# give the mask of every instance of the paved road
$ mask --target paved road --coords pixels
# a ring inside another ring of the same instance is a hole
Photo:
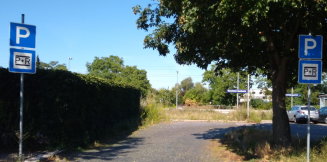
[[[155,162],[160,161],[179,162],[183,161],[190,162],[203,162],[224,161],[215,156],[210,148],[210,144],[211,139],[221,138],[227,131],[239,128],[246,125],[250,126],[253,124],[210,122],[188,121],[190,122],[180,122],[164,123],[153,126],[143,130],[141,130],[127,138],[127,139],[116,144],[111,147],[98,149],[99,150],[89,150],[74,156],[68,159],[70,161],[92,161],[96,162],[101,161],[136,162]],[[319,139],[327,136],[327,125],[319,124],[321,125],[312,125],[312,139]],[[291,130],[293,135],[297,135],[302,137],[306,136],[306,124],[291,124]],[[265,129],[271,129],[271,123],[264,124],[254,124],[253,126]]]
[[[209,148],[210,140],[218,135],[222,135],[227,131],[234,127],[237,127],[242,124],[230,123],[206,122],[196,122],[184,122],[162,123],[143,130],[142,129],[125,140],[118,143],[111,147],[94,150],[89,150],[74,157],[68,159],[74,161],[106,161],[139,162],[157,162],[161,161],[178,162],[207,162],[220,161],[213,156],[212,157],[212,152]]]

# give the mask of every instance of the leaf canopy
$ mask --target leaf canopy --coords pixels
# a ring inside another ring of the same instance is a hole
[[[157,49],[161,55],[167,55],[169,52],[168,44],[173,44],[176,49],[175,58],[178,63],[183,64],[195,64],[202,68],[207,68],[208,65],[213,62],[218,65],[219,70],[227,67],[236,70],[246,70],[254,73],[258,68],[263,70],[269,76],[279,63],[279,58],[287,57],[289,65],[288,72],[292,76],[296,75],[297,65],[297,49],[298,43],[297,38],[298,34],[315,34],[325,35],[327,31],[326,19],[327,17],[327,2],[320,0],[265,0],[261,1],[255,0],[244,0],[240,1],[230,0],[161,0],[144,8],[140,6],[134,6],[134,13],[139,15],[137,22],[137,28],[147,30],[153,31],[145,37],[144,44],[146,48],[150,48]]]

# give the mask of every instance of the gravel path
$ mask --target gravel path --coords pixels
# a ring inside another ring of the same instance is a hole
[[[239,126],[241,124],[231,123],[207,122],[192,121],[190,122],[176,122],[159,124],[139,131],[127,138],[127,139],[107,148],[103,148],[96,150],[89,150],[74,156],[74,158],[67,159],[74,161],[106,161],[139,162],[159,162],[163,161],[176,162],[208,162],[219,161],[219,159],[215,159],[210,149],[209,148],[210,140],[218,135],[222,135],[233,127]]]

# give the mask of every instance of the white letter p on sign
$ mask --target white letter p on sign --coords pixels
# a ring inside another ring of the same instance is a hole
[[[305,41],[304,54],[305,55],[307,56],[308,55],[308,51],[309,49],[313,49],[316,48],[316,44],[317,44],[315,40],[311,38],[305,38]],[[312,42],[312,45],[310,46],[309,47],[309,42]]]
[[[20,44],[20,38],[26,38],[30,36],[30,32],[28,28],[20,26],[17,26],[16,29],[16,44]],[[26,32],[26,34],[21,34],[21,30],[27,31]]]

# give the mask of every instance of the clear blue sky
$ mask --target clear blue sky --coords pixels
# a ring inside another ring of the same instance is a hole
[[[68,66],[68,57],[74,58],[70,63],[70,70],[74,72],[83,73],[87,73],[86,64],[92,62],[95,57],[107,57],[110,55],[115,55],[123,58],[125,65],[136,66],[147,71],[148,77],[153,88],[172,88],[176,82],[176,71],[179,71],[179,81],[191,76],[194,82],[201,82],[203,71],[195,66],[181,66],[176,63],[173,57],[175,50],[171,48],[171,53],[168,57],[159,56],[158,52],[151,49],[143,49],[143,42],[144,36],[148,33],[137,29],[135,24],[137,17],[132,11],[132,7],[138,4],[144,6],[154,1],[148,0],[137,1],[133,0],[52,0],[1,0],[0,11],[0,66],[7,68],[9,61],[9,28],[10,22],[21,23],[21,14],[25,14],[25,24],[36,25],[36,53],[43,62],[58,61]]]

